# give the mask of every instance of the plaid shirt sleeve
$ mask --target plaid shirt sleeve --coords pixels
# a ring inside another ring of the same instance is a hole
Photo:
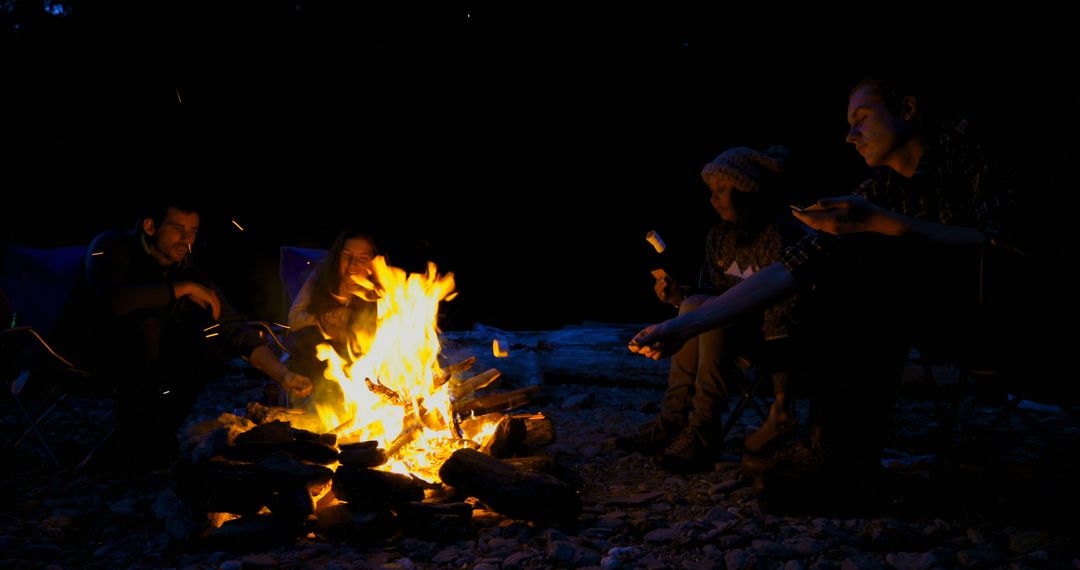
[[[1008,225],[1006,221],[1009,205],[1015,198],[1016,181],[1010,172],[1000,163],[990,159],[987,151],[977,136],[973,136],[970,118],[962,118],[952,123],[943,131],[940,143],[942,150],[942,179],[950,174],[967,183],[942,192],[941,223],[973,226],[992,239],[1001,239]],[[951,203],[968,205],[968,212],[958,212],[947,207]],[[965,192],[966,196],[954,192]]]
[[[862,183],[853,193],[889,210],[911,217],[942,224],[976,228],[993,240],[1015,242],[1020,236],[1009,235],[1010,230],[1022,224],[1010,223],[1010,217],[1017,215],[1011,206],[1016,196],[1016,181],[1008,170],[992,159],[973,132],[971,118],[964,117],[950,122],[943,126],[938,138],[926,150],[912,179],[905,179],[884,168]],[[836,248],[838,237],[820,232],[809,236],[785,250],[779,261],[802,283]]]
[[[826,256],[836,240],[836,236],[820,232],[812,231],[799,241],[788,247],[781,253],[779,261],[784,265],[786,269],[794,275],[797,281],[803,281],[819,264],[820,260]]]

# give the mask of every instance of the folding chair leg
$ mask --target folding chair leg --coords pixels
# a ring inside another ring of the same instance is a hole
[[[754,398],[753,396],[760,384],[757,380],[752,390],[748,392],[744,391],[743,398],[746,399],[753,408],[761,420],[763,422],[767,421],[768,414],[763,409]]]
[[[63,394],[59,398],[40,413],[35,422],[23,432],[23,433],[12,445],[12,447],[18,447],[28,435],[34,431],[34,426],[44,420],[57,406],[61,402],[66,398],[67,394]],[[55,387],[47,396],[48,398],[55,391]]]
[[[44,435],[40,430],[35,420],[26,409],[18,395],[13,393],[12,395],[21,412],[30,424],[30,428],[42,444],[50,458],[56,465],[61,464],[49,445]],[[20,375],[20,380],[26,381],[21,375],[28,375],[29,371],[24,370]],[[20,444],[22,439],[20,438]]]
[[[739,401],[724,423],[718,436],[718,441],[724,441],[740,417],[741,417],[748,405],[753,405],[757,410],[763,422],[767,420],[767,416],[761,413],[760,407],[754,399],[752,395],[760,388],[766,375],[760,375],[752,384],[749,389],[744,389]]]
[[[85,468],[93,458],[95,454],[115,433],[115,428],[113,428],[97,443],[77,465],[77,469]]]

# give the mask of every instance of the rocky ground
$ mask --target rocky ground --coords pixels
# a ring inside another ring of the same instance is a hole
[[[546,449],[559,465],[558,475],[578,487],[584,510],[574,523],[551,527],[509,519],[475,505],[472,536],[444,544],[421,536],[358,537],[330,540],[316,534],[260,551],[205,550],[197,541],[179,541],[165,514],[173,478],[169,470],[130,473],[99,464],[84,469],[71,466],[108,429],[110,401],[94,393],[72,393],[43,424],[63,463],[54,467],[32,435],[14,449],[10,445],[26,428],[12,398],[4,397],[0,409],[4,478],[0,493],[0,567],[197,568],[469,568],[480,569],[570,567],[635,568],[942,568],[953,567],[1080,568],[1077,453],[1080,449],[1080,418],[1059,410],[1028,410],[1001,420],[998,407],[977,405],[965,398],[958,427],[942,429],[917,374],[911,374],[898,407],[900,425],[888,458],[888,481],[875,500],[847,511],[790,515],[767,511],[738,474],[738,444],[752,429],[756,419],[748,413],[729,437],[730,452],[706,472],[682,476],[665,472],[645,457],[616,450],[612,439],[653,417],[661,391],[645,377],[662,378],[662,366],[640,365],[641,381],[622,381],[596,367],[586,367],[571,374],[546,367],[537,354],[559,354],[559,342],[520,333],[509,340],[532,373],[505,362],[520,384],[540,383],[542,396],[527,409],[547,412],[555,423],[559,439]],[[263,382],[238,368],[201,399],[194,417],[203,418],[239,408],[261,396]],[[594,341],[615,350],[627,331],[617,327],[612,334],[583,331],[577,347]],[[464,351],[468,334],[455,347]],[[488,338],[492,330],[473,335]]]

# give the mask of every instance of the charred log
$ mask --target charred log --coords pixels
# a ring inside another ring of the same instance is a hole
[[[387,459],[385,450],[377,447],[377,441],[368,441],[351,444],[345,444],[340,447],[339,460],[342,465],[347,465],[357,467],[373,467],[384,464]]]
[[[462,539],[472,534],[473,530],[472,519],[472,506],[463,502],[439,504],[433,504],[418,502],[408,502],[400,505],[395,509],[404,531],[412,536],[444,543]]]
[[[259,467],[251,464],[218,460],[196,463],[179,461],[174,468],[176,479],[175,489],[178,496],[193,509],[200,512],[225,512],[243,515],[254,515],[272,499],[274,491],[272,481],[259,476]]]
[[[503,416],[490,440],[481,450],[497,458],[504,458],[512,456],[520,447],[526,438],[526,425],[524,421],[507,416]]]
[[[550,457],[542,455],[532,455],[534,456],[508,458],[501,460],[519,471],[553,474],[555,465],[553,460]]]
[[[546,446],[552,444],[556,441],[556,435],[553,423],[549,417],[542,413],[536,413],[534,414],[516,414],[511,417],[523,421],[526,428],[526,434],[523,444],[530,446]]]
[[[333,483],[333,491],[338,499],[348,502],[353,511],[378,510],[411,501],[423,500],[423,485],[413,477],[382,471],[344,465],[335,472]]]
[[[278,451],[289,453],[303,460],[321,464],[329,464],[337,460],[338,453],[334,446],[336,439],[335,434],[318,434],[293,428],[287,422],[275,421],[256,427],[236,437],[235,445],[227,448],[223,455],[230,459],[244,461],[257,462]]]
[[[306,524],[301,524],[295,521],[271,515],[245,517],[226,522],[219,528],[214,529],[207,534],[200,543],[201,548],[212,551],[229,551],[238,552],[271,549],[294,540],[308,531]]]
[[[176,493],[190,507],[201,512],[225,512],[243,515],[252,515],[275,502],[278,495],[302,489],[307,496],[306,501],[311,502],[311,490],[322,488],[333,477],[333,472],[324,467],[306,464],[285,453],[275,453],[258,464],[254,464],[217,460],[194,463],[182,461],[176,465]]]
[[[271,513],[278,519],[284,521],[294,521],[298,523],[306,520],[308,516],[314,513],[315,503],[308,489],[304,485],[287,489],[274,493],[267,506]]]
[[[393,512],[384,510],[376,511],[356,511],[346,504],[339,504],[319,509],[315,512],[316,521],[316,528],[321,535],[355,543],[370,543],[380,541],[393,534],[398,530],[399,525]]]
[[[546,474],[520,471],[501,461],[474,450],[462,449],[453,453],[440,469],[439,475],[444,482],[460,489],[479,499],[496,511],[509,517],[542,521],[564,521],[574,519],[581,510],[580,500],[575,490],[566,483]]]

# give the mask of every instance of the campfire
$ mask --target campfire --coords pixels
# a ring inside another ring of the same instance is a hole
[[[443,367],[439,364],[438,305],[455,296],[453,274],[440,275],[430,262],[424,274],[409,274],[376,257],[371,278],[355,278],[365,299],[377,300],[377,329],[373,336],[356,331],[361,354],[339,355],[328,342],[319,346],[319,357],[328,363],[326,379],[340,385],[341,401],[312,401],[306,409],[271,408],[251,403],[246,417],[225,414],[188,432],[186,443],[191,458],[177,469],[177,494],[189,508],[206,513],[209,523],[202,533],[234,546],[237,534],[259,542],[316,528],[329,534],[352,535],[360,521],[384,529],[396,527],[439,538],[459,537],[470,532],[474,503],[462,502],[471,497],[507,517],[552,520],[573,518],[581,507],[573,488],[547,474],[553,464],[538,449],[554,441],[554,427],[544,414],[506,414],[526,403],[540,389],[535,386],[502,393],[479,394],[501,377],[497,368],[469,376],[475,357]]]
[[[429,263],[425,274],[407,274],[404,270],[387,265],[380,255],[372,264],[372,279],[352,276],[366,293],[377,299],[377,331],[374,338],[357,338],[357,345],[366,349],[363,355],[342,358],[328,342],[319,346],[319,357],[328,363],[327,377],[338,383],[344,396],[344,402],[315,403],[315,408],[322,423],[322,431],[337,434],[339,443],[377,441],[387,454],[386,470],[402,474],[411,474],[430,482],[438,482],[438,469],[454,450],[465,448],[479,449],[494,434],[498,418],[463,422],[455,410],[455,402],[469,399],[475,392],[498,379],[500,373],[494,369],[464,381],[453,376],[470,368],[475,359],[441,370],[438,360],[440,346],[437,327],[438,304],[455,296],[453,274],[439,275],[434,264]],[[338,410],[343,410],[347,417],[339,417]]]

